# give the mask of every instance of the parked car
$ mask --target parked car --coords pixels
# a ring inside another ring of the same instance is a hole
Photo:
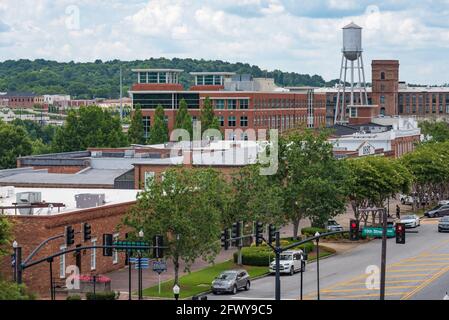
[[[303,250],[296,250],[294,251],[287,251],[283,252],[280,256],[280,273],[286,273],[292,276],[296,272],[301,271],[302,266],[301,261],[303,258]],[[276,264],[274,260],[270,265],[269,269],[272,274],[276,272]]]
[[[404,216],[400,219],[400,223],[406,224],[405,225],[405,227],[408,228],[415,228],[418,226],[420,226],[420,217],[415,214],[411,214],[413,215],[408,215]]]
[[[405,195],[401,194],[399,197],[400,200],[403,205],[412,205],[414,201],[414,197],[409,195]]]
[[[212,283],[212,290],[213,294],[224,293],[230,293],[235,294],[241,289],[250,290],[250,279],[249,275],[246,270],[228,270],[230,271],[225,271],[220,274]]]
[[[326,227],[327,231],[331,231],[329,232],[336,231],[343,231],[343,227],[338,223],[334,220],[331,219],[327,221]]]
[[[449,215],[449,205],[438,205],[432,209],[425,212],[425,216],[431,218],[440,217]]]
[[[440,218],[438,225],[438,232],[449,232],[449,216],[445,216],[445,217]]]
[[[449,205],[449,199],[445,199],[447,200],[441,200],[437,203],[440,205]]]

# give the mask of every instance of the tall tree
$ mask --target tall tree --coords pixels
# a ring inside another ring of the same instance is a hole
[[[164,245],[169,248],[163,253],[173,261],[174,267],[175,284],[179,284],[179,271],[180,261],[184,261],[187,272],[195,260],[200,257],[211,263],[220,249],[219,241],[220,235],[222,216],[221,200],[224,196],[225,184],[219,173],[211,169],[197,169],[176,168],[165,171],[164,179],[157,179],[152,181],[147,189],[139,194],[136,204],[125,218],[124,223],[134,229],[137,234],[142,229],[148,241],[155,235],[164,235]]]
[[[69,112],[64,125],[57,130],[52,144],[55,151],[62,152],[84,150],[90,147],[109,147],[113,148],[126,146],[128,144],[127,137],[123,132],[118,116],[113,116],[108,110],[103,110],[97,106],[89,106],[87,107],[82,107],[78,110],[73,110]]]
[[[145,134],[144,130],[143,119],[142,113],[140,105],[137,105],[135,109],[134,113],[132,117],[130,126],[128,132],[128,137],[129,143],[134,144],[145,144],[146,142]]]
[[[165,115],[163,107],[159,104],[155,111],[155,117],[154,115],[153,125],[151,126],[150,135],[150,142],[151,144],[155,144],[164,143],[169,141],[167,124],[165,120]]]
[[[4,123],[0,121],[0,169],[15,168],[16,166],[16,158],[20,156],[25,156],[31,154],[33,150],[31,141],[25,129],[21,126],[17,126]]]
[[[193,137],[193,133],[192,118],[188,111],[188,107],[187,102],[183,99],[182,99],[179,104],[179,108],[176,114],[175,123],[175,129],[183,129],[187,131],[188,132],[190,136],[190,141]]]
[[[219,129],[219,124],[218,119],[215,115],[213,107],[212,102],[209,97],[206,97],[204,101],[203,107],[201,111],[201,115],[200,117],[201,121],[202,133],[203,133],[208,129]]]

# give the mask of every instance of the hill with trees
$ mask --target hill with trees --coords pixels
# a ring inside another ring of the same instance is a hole
[[[33,60],[8,60],[0,63],[0,92],[15,91],[22,91],[33,92],[37,94],[69,94],[74,98],[84,99],[101,98],[119,98],[119,81],[120,67],[123,67],[123,88],[125,93],[136,80],[135,76],[130,70],[136,68],[172,68],[181,69],[185,71],[180,77],[180,82],[187,88],[193,81],[193,77],[188,72],[210,71],[233,72],[241,74],[250,74],[256,77],[265,77],[274,78],[276,83],[281,86],[333,86],[337,80],[326,82],[321,76],[295,73],[277,70],[271,71],[263,70],[257,66],[244,63],[231,63],[218,60],[212,61],[206,60],[184,59],[175,58],[171,59],[161,58],[153,58],[145,60],[125,61],[116,60],[104,62],[100,60],[93,62],[83,63],[69,62],[63,63],[41,59]]]

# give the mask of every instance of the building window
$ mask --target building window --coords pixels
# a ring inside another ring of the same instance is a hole
[[[91,270],[96,270],[96,248],[92,248],[91,251]],[[97,239],[93,239],[91,240],[92,246],[96,246],[97,244]]]
[[[385,111],[386,111],[385,107],[383,107],[380,109],[380,113],[383,117],[385,115]]]
[[[386,79],[385,74],[385,72],[381,72],[381,80],[385,80]]]
[[[248,125],[248,117],[246,116],[241,116],[240,119],[240,126],[243,127],[247,127]]]
[[[232,110],[236,109],[237,102],[235,101],[237,100],[233,100],[229,99],[227,103],[228,103],[228,109]]]
[[[249,101],[246,99],[242,99],[239,101],[240,107],[240,109],[248,109],[249,105]]]
[[[144,116],[143,119],[144,134],[145,138],[148,138],[150,133],[151,123],[151,117],[149,116]]]
[[[223,100],[216,100],[215,103],[215,109],[225,109],[225,101]]]
[[[218,118],[220,126],[223,127],[225,124],[224,116],[219,116]]]
[[[357,108],[353,108],[355,107],[351,108],[350,109],[350,117],[352,118],[356,118],[357,116]]]
[[[119,261],[119,256],[118,251],[114,249],[113,254],[113,264],[117,264]],[[117,233],[113,235],[113,241],[115,242],[119,241],[119,234]]]
[[[236,125],[236,117],[234,116],[229,116],[228,119],[228,126],[231,127],[235,127]]]
[[[149,186],[153,183],[155,176],[155,172],[145,172],[144,175],[145,183],[144,181],[144,186],[145,190],[147,190]]]
[[[139,75],[139,83],[143,83],[143,84],[147,83],[147,73],[145,72],[140,72]]]
[[[151,72],[149,73],[148,74],[148,83],[152,83],[153,84],[158,83],[158,76],[159,74],[155,72]]]
[[[380,104],[385,104],[385,96],[381,95],[380,98]]]
[[[66,262],[66,255],[64,254],[59,257],[59,270],[60,278],[65,278]],[[61,251],[65,251],[67,246],[63,245],[59,247]]]

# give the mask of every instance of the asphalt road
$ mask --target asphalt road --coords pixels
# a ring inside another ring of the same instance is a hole
[[[449,289],[449,234],[437,233],[437,220],[424,220],[421,226],[413,230],[419,233],[406,233],[406,245],[396,244],[394,238],[388,240],[387,253],[386,299],[424,299],[441,300]],[[325,300],[356,300],[379,299],[379,291],[376,280],[376,275],[367,273],[367,268],[380,270],[381,239],[358,245],[353,249],[320,261],[320,299]],[[274,275],[252,281],[251,291],[242,291],[235,295],[209,295],[207,299],[236,300],[270,300],[274,298]],[[317,299],[317,276],[316,263],[309,263],[304,274],[304,299]],[[281,293],[282,299],[299,299],[300,275],[290,276],[281,276]]]

